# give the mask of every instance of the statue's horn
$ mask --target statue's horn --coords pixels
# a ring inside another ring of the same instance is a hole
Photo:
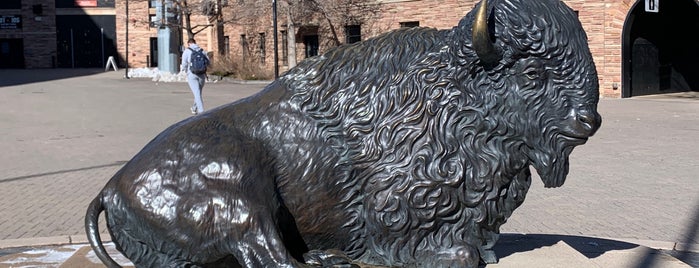
[[[487,4],[487,0],[482,0],[478,9],[473,23],[472,36],[473,47],[476,53],[485,66],[490,67],[497,65],[500,59],[500,55],[492,43],[488,29]]]

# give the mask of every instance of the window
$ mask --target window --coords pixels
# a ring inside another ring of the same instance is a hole
[[[224,36],[224,54],[226,55],[230,55],[230,40],[229,36]]]
[[[240,43],[242,52],[242,56],[243,62],[247,62],[247,58],[248,50],[249,49],[247,39],[245,34],[241,34],[243,35],[240,35]]]
[[[348,44],[355,43],[361,41],[361,26],[359,25],[349,25],[345,27],[346,43]]]
[[[260,64],[264,64],[265,62],[266,52],[265,47],[266,49],[266,44],[265,33],[259,33],[259,48]]]
[[[318,35],[307,35],[303,37],[303,41],[305,46],[305,57],[307,58],[312,57],[318,55],[319,44],[319,40]]]
[[[115,0],[97,0],[97,6],[100,7],[115,7]]]
[[[0,9],[21,9],[21,0],[3,0],[1,1],[0,2]]]
[[[281,55],[282,65],[284,66],[288,66],[288,40],[287,31],[281,30],[283,31],[280,31],[281,38],[282,56]]]
[[[32,13],[37,16],[39,16],[43,15],[43,6],[40,4],[35,4],[37,5],[32,5]]]
[[[155,8],[160,4],[162,0],[150,0],[148,1],[149,5],[149,8]]]
[[[216,15],[218,11],[217,8],[216,3],[213,1],[203,1],[201,5],[201,9],[202,13],[208,16],[212,16]]]
[[[405,28],[419,27],[420,26],[419,21],[410,21],[408,22],[400,22],[400,27]]]

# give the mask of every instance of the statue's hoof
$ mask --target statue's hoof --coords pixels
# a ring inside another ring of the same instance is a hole
[[[351,259],[345,254],[342,251],[330,249],[325,251],[319,250],[312,250],[308,252],[303,255],[306,264],[323,267],[342,268],[359,268],[359,265],[353,264]]]
[[[480,254],[481,260],[486,264],[494,264],[498,263],[498,259],[494,251],[492,250],[483,250]]]

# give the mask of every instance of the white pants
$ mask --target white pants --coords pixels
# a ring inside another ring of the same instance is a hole
[[[199,75],[188,72],[187,77],[189,86],[193,94],[194,100],[194,104],[196,107],[196,113],[202,113],[204,110],[202,96],[202,91],[205,84],[206,79],[206,75],[204,74]]]

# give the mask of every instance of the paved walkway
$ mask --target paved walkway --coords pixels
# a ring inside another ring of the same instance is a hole
[[[496,267],[524,267],[523,263],[540,264],[532,267],[625,267],[667,267],[668,263],[682,267],[698,267],[699,220],[699,98],[695,94],[676,94],[668,96],[601,100],[599,109],[604,118],[602,129],[587,144],[577,148],[571,156],[571,171],[565,186],[546,190],[539,180],[535,180],[525,202],[501,229],[506,234],[498,245],[499,255],[506,257]],[[188,117],[192,97],[185,83],[157,83],[145,78],[123,79],[123,72],[101,72],[97,70],[0,70],[0,227],[0,267],[26,267],[16,261],[28,256],[55,257],[55,262],[27,267],[88,267],[90,250],[84,244],[83,218],[86,206],[111,176],[152,138],[168,126]],[[205,106],[211,108],[249,95],[265,87],[260,83],[211,82],[204,89]],[[83,262],[80,266],[70,263],[71,258]]]

